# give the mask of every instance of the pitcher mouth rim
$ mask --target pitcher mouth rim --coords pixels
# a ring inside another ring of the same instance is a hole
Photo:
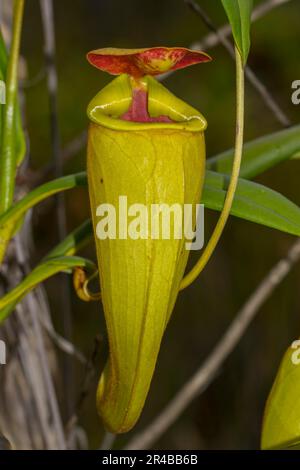
[[[122,120],[121,116],[128,111],[132,101],[132,87],[130,77],[126,74],[122,74],[116,78],[98,93],[91,101],[88,107],[87,112],[89,119],[94,123],[115,130],[129,131],[148,130],[152,129],[161,130],[165,129],[172,130],[181,130],[192,132],[203,132],[207,127],[207,122],[200,112],[177,97],[155,79],[148,75],[143,78],[143,84],[147,87],[148,95],[148,106],[149,114],[154,117],[158,115],[167,115],[173,122],[138,122]]]

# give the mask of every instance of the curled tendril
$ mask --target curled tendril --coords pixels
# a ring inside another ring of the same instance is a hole
[[[101,298],[101,292],[94,293],[89,290],[88,284],[94,279],[98,276],[98,271],[95,271],[91,276],[87,276],[87,272],[83,268],[79,267],[75,269],[73,275],[73,285],[77,295],[80,299],[86,302],[95,301],[99,301]]]

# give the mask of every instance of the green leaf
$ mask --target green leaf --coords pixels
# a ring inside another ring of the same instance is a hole
[[[74,256],[76,253],[90,242],[93,236],[93,229],[91,220],[86,221],[72,232],[52,250],[48,254],[39,264],[39,265],[50,260],[51,258],[55,258],[65,256]],[[11,312],[15,309],[16,305],[21,301],[24,296],[22,288],[19,295],[15,296],[13,301],[9,303],[1,310],[0,315],[1,318],[7,318]],[[38,284],[31,283],[31,291]]]
[[[53,180],[42,185],[26,195],[26,196],[11,207],[10,209],[0,216],[0,264],[2,260],[8,243],[13,234],[12,228],[17,224],[21,217],[25,215],[28,210],[40,202],[53,195],[60,192],[82,186],[86,186],[87,182],[87,177],[85,172],[70,175]]]
[[[293,158],[296,154],[300,152],[300,125],[296,125],[288,129],[267,135],[249,142],[244,147],[240,176],[247,179],[251,179],[265,171],[288,159]],[[235,150],[231,149],[207,160],[207,166],[208,169],[227,174],[231,173],[234,151]]]
[[[95,264],[85,258],[73,256],[61,256],[59,257],[54,257],[46,260],[37,266],[26,278],[7,294],[0,299],[0,323],[2,323],[10,312],[7,307],[19,301],[38,284],[58,273],[64,271],[68,272],[76,267],[82,267],[92,271],[96,270]]]
[[[300,236],[300,208],[295,204],[279,193],[260,184],[239,178],[238,186],[231,211],[231,215],[272,228],[294,235]],[[202,203],[208,208],[214,210],[221,211],[225,198],[230,178],[228,175],[207,171],[202,199]]]
[[[87,177],[86,172],[82,172],[58,178],[44,184],[36,188],[12,206],[10,209],[0,216],[0,228],[9,222],[17,222],[29,209],[51,196],[63,191],[87,185]]]
[[[44,259],[45,260],[55,257],[60,256],[72,256],[76,254],[80,250],[90,242],[93,236],[93,228],[91,219],[88,219],[76,229],[73,231],[53,249],[52,249]]]
[[[248,56],[250,49],[250,38],[251,16],[253,5],[253,0],[221,0],[231,25],[233,36],[237,47],[241,55],[244,65],[247,61]]]

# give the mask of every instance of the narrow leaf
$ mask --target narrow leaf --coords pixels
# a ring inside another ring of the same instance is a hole
[[[298,236],[300,236],[300,208],[295,204],[279,193],[262,185],[246,180],[240,179],[238,185],[237,190],[231,212],[231,215],[272,228]],[[222,209],[228,186],[230,177],[219,173],[207,171],[202,199],[202,202],[207,208],[219,211]]]
[[[40,283],[59,272],[68,271],[77,267],[82,267],[91,270],[96,270],[96,266],[90,261],[84,258],[72,256],[61,256],[52,258],[45,261],[36,267],[26,278],[7,294],[0,299],[0,323],[3,322],[9,312],[6,307],[20,299]]]
[[[14,227],[26,213],[31,208],[40,202],[53,195],[60,192],[82,186],[86,186],[87,182],[86,172],[71,175],[53,180],[35,189],[11,207],[10,209],[0,216],[0,265],[4,256],[7,245],[14,233]]]
[[[60,192],[82,186],[86,186],[87,182],[87,177],[85,172],[70,175],[53,180],[38,187],[29,193],[22,199],[15,204],[0,217],[0,228],[5,226],[9,222],[16,222],[31,208],[49,197]]]
[[[44,263],[48,261],[52,258],[66,256],[74,256],[76,253],[90,242],[93,236],[92,221],[89,219],[72,232],[52,250],[48,254],[39,264],[39,265]],[[18,296],[14,296],[14,300],[8,304],[1,310],[0,315],[1,318],[7,318],[12,311],[14,310],[16,305],[21,301],[25,294],[21,290]],[[37,284],[32,284],[31,289],[37,286]]]
[[[251,179],[284,161],[294,157],[300,150],[300,125],[296,125],[288,129],[267,135],[249,142],[244,147],[240,176],[247,179]],[[231,149],[207,160],[207,169],[220,172],[226,174],[230,174],[233,160],[234,150]]]
[[[237,47],[242,57],[244,65],[247,61],[250,48],[250,38],[251,16],[253,5],[253,0],[221,0],[231,25],[233,36]]]
[[[54,257],[63,256],[73,256],[90,242],[93,236],[93,231],[92,222],[90,218],[82,224],[68,235],[65,239],[60,242],[56,247],[52,249],[44,259],[47,260]]]

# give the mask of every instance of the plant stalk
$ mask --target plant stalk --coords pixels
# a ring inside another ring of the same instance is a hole
[[[9,208],[13,201],[15,184],[16,162],[15,137],[15,118],[18,87],[18,67],[21,35],[24,7],[25,0],[14,0],[14,5],[13,34],[10,54],[9,55],[6,80],[6,104],[3,119],[3,132],[0,153],[0,213],[4,212]]]

